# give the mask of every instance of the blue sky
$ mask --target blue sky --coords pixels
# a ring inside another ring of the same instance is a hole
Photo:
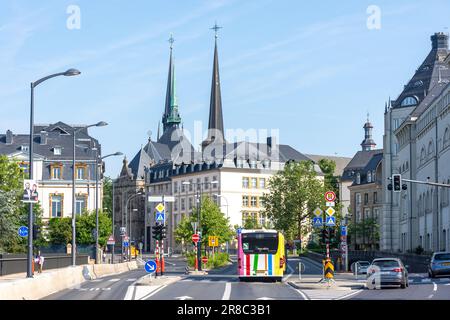
[[[196,119],[207,123],[211,80],[214,34],[209,28],[217,21],[222,27],[218,41],[225,128],[279,129],[281,142],[293,146],[304,153],[350,156],[359,150],[363,135],[362,127],[368,111],[374,127],[374,138],[381,149],[382,145],[384,104],[388,97],[395,99],[431,48],[430,36],[437,31],[447,32],[450,24],[450,4],[448,0],[400,1],[277,1],[273,0],[135,1],[74,1],[24,1],[2,0],[0,14],[0,105],[2,109],[0,133],[10,129],[16,133],[27,133],[29,121],[29,83],[45,75],[75,67],[83,73],[79,77],[53,79],[39,86],[35,95],[35,123],[52,123],[60,120],[72,124],[90,124],[102,120],[108,122],[110,126],[91,129],[90,133],[101,141],[104,154],[122,150],[130,161],[148,137],[147,132],[152,129],[154,138],[164,107],[169,50],[168,37],[173,32],[178,102],[185,129],[193,130]],[[381,11],[381,30],[369,30],[366,26],[368,5],[377,5]],[[81,28],[72,30],[66,27],[68,5],[78,5],[81,11]],[[106,175],[116,177],[121,169],[122,158],[108,158]]]

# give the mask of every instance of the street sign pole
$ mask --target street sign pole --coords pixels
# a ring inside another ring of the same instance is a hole
[[[164,263],[164,238],[162,238],[161,241],[161,255],[162,253],[161,260],[161,276],[163,275],[164,271],[165,264]],[[164,208],[164,213],[163,228],[165,227],[166,223],[166,216],[167,210],[166,212],[165,197],[166,196],[162,195],[162,201]]]

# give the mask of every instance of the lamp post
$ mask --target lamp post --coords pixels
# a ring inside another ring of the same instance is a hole
[[[96,170],[95,169],[96,175],[96,194],[95,198],[96,218],[96,244],[95,251],[96,257],[95,261],[97,265],[98,262],[98,249],[99,245],[98,241],[99,235],[99,228],[98,201],[98,182],[99,178],[98,171],[98,159],[99,161],[98,154],[98,148],[96,148],[96,160],[95,164]],[[112,156],[119,156],[124,154],[120,152],[116,152],[112,154],[109,154],[100,158],[100,163],[106,158]],[[114,220],[113,223],[114,225]]]
[[[228,207],[229,207],[227,198],[226,197],[219,194],[214,194],[215,197],[216,195],[216,197],[225,199],[226,203],[227,211],[227,219],[229,218],[228,211]],[[229,249],[229,241],[227,241],[226,244],[226,249],[228,255]]]
[[[76,187],[76,165],[75,158],[76,138],[76,134],[80,131],[92,127],[98,127],[105,126],[108,124],[102,121],[95,124],[90,125],[81,127],[73,130],[73,143],[72,166],[72,185],[73,183],[72,190],[72,253],[71,251],[72,259],[72,266],[76,266],[76,197],[75,193]]]
[[[132,195],[127,199],[125,209],[125,214],[126,212],[125,218],[126,223],[128,219],[128,205],[130,200],[136,197],[143,195],[145,195],[144,191],[140,190],[137,193]],[[128,236],[129,234],[129,247],[131,247],[131,236],[130,238],[131,230],[131,212],[130,214],[130,221],[128,229],[129,229]],[[129,255],[129,261],[131,261],[131,250],[130,248]],[[123,253],[123,247],[122,249],[122,255]],[[122,240],[122,244],[123,246],[123,242]]]
[[[188,185],[192,184],[196,186],[196,193],[197,197],[196,201],[197,213],[197,229],[200,230],[200,219],[201,201],[202,189],[203,185],[207,185],[218,184],[217,180],[210,182],[205,182],[201,183],[185,181],[181,184]],[[201,261],[201,244],[203,236],[204,235],[201,235],[199,240],[197,243],[197,248],[196,265],[199,269],[195,271],[200,271],[202,270]],[[198,193],[198,186],[200,186],[200,196]]]
[[[81,72],[75,69],[68,69],[67,71],[50,75],[42,78],[30,84],[31,91],[30,114],[30,121],[29,154],[29,179],[33,181],[33,149],[34,127],[34,88],[43,82],[51,78],[59,76],[72,76],[79,75]],[[28,228],[28,237],[27,260],[27,278],[33,277],[32,267],[33,261],[33,222],[34,218],[33,213],[33,204],[29,202]]]

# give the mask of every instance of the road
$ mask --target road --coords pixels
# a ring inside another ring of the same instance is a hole
[[[331,288],[329,290],[299,289],[291,284],[299,281],[298,268],[300,260],[306,267],[302,274],[302,279],[320,279],[322,275],[322,270],[319,264],[305,258],[289,258],[287,272],[282,282],[240,282],[236,275],[236,263],[227,266],[216,270],[210,271],[208,275],[184,275],[186,263],[182,257],[166,258],[166,268],[165,277],[159,280],[175,279],[170,283],[158,283],[147,286],[135,286],[136,281],[147,274],[143,268],[116,275],[103,277],[95,280],[87,281],[80,285],[51,295],[45,298],[52,300],[118,300],[129,299],[152,300],[282,300],[300,300],[317,299],[321,300],[338,299],[367,300],[393,300],[410,299],[431,300],[450,299],[450,278],[428,279],[425,274],[410,274],[410,287],[405,289],[391,288],[385,288],[376,290],[360,289],[351,290],[346,292]],[[360,286],[364,284],[363,278],[356,280],[347,275],[348,282]]]

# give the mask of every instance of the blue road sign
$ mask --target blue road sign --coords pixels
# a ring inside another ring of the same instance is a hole
[[[129,242],[128,241],[124,241],[123,244],[124,247],[128,247],[129,246]]]
[[[346,236],[347,234],[347,227],[345,226],[341,226],[341,236]]]
[[[156,262],[152,260],[150,260],[145,263],[145,269],[148,273],[152,273],[156,271],[157,267]]]
[[[237,232],[238,235],[241,234],[242,229],[240,227],[239,229],[238,227]]]
[[[156,221],[165,221],[165,216],[164,211],[160,213],[157,213],[156,216]]]
[[[327,217],[326,218],[326,226],[335,226],[336,224],[336,220],[334,216],[329,216]]]
[[[316,227],[321,227],[323,225],[323,221],[322,217],[313,217],[313,226]]]
[[[21,226],[18,230],[18,232],[19,236],[23,237],[27,237],[28,235],[28,227],[24,226]]]

